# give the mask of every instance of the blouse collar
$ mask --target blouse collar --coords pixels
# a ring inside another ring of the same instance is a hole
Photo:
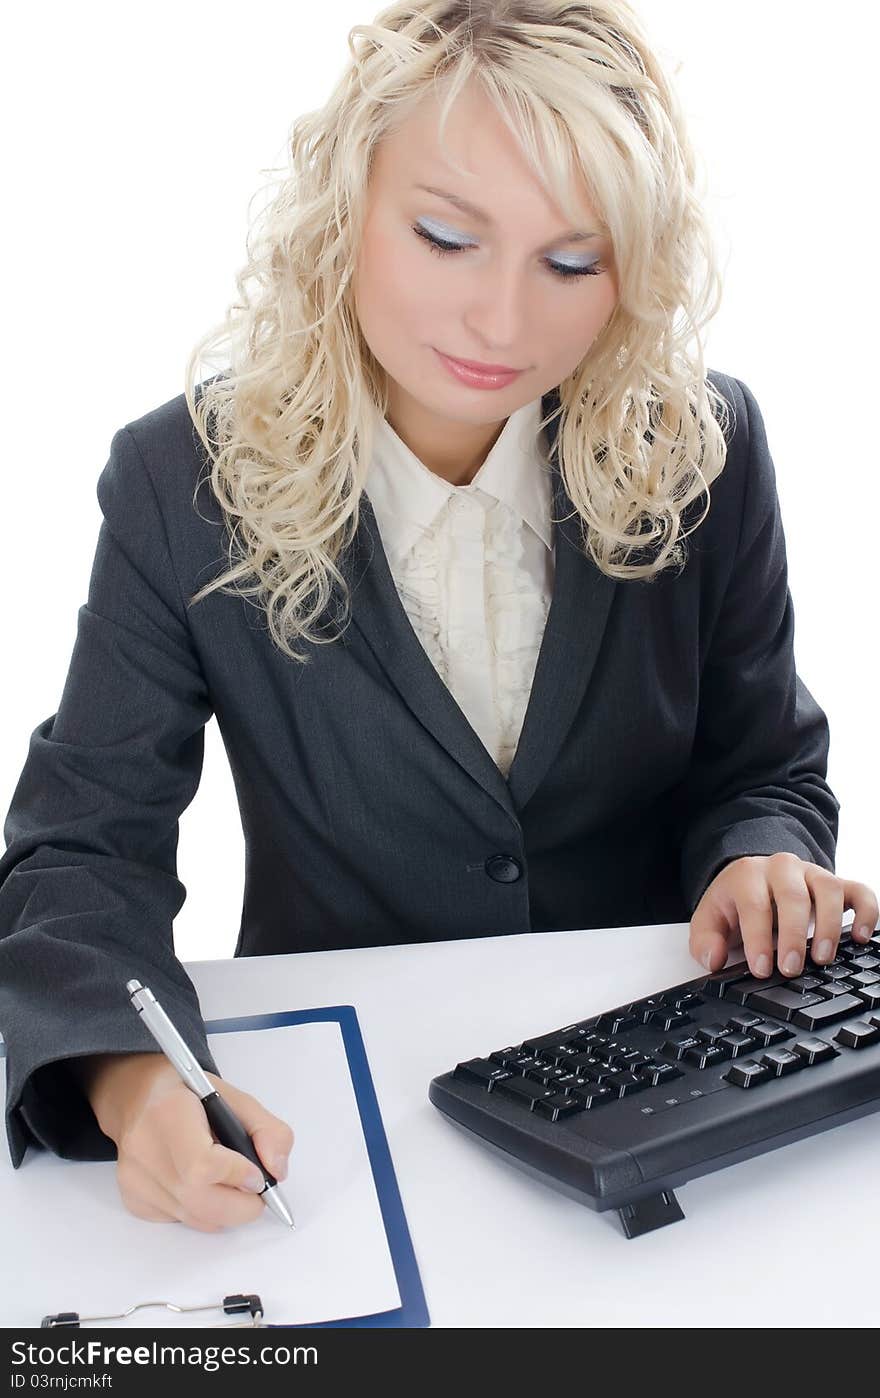
[[[508,505],[542,540],[549,550],[553,547],[551,516],[551,474],[545,430],[538,430],[543,412],[541,397],[513,412],[469,486],[454,486],[425,466],[375,408],[374,446],[365,486],[390,563],[403,558],[436,520],[452,495],[483,493]]]

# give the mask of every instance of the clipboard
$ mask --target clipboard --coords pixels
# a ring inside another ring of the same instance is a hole
[[[218,1299],[218,1292],[232,1289],[231,1284],[219,1283],[216,1293],[197,1296],[198,1305],[180,1306],[172,1295],[173,1285],[167,1286],[168,1300],[158,1301],[114,1294],[115,1305],[90,1308],[115,1312],[114,1319],[122,1319],[135,1310],[165,1306],[170,1311],[196,1310],[231,1313],[249,1309],[251,1320],[237,1323],[268,1328],[349,1328],[426,1327],[430,1322],[419,1272],[355,1009],[348,1004],[264,1015],[242,1016],[205,1022],[208,1035],[259,1033],[299,1026],[313,1026],[312,1033],[324,1033],[315,1026],[335,1026],[341,1039],[357,1115],[363,1135],[362,1146],[365,1152],[399,1304],[364,1314],[351,1314],[324,1321],[297,1322],[284,1319],[279,1303],[264,1309],[259,1293],[259,1252],[253,1255],[249,1277],[238,1276],[243,1292]],[[43,1315],[43,1324],[80,1325],[90,1319],[74,1310],[77,1301],[75,1280],[66,1296],[66,1283],[52,1289],[59,1298],[57,1310]],[[90,1168],[95,1162],[63,1162],[53,1158],[52,1164],[62,1170]],[[214,1237],[232,1237],[248,1230],[235,1228]],[[221,1068],[222,1043],[211,1045]],[[27,1158],[17,1172],[9,1165],[9,1175],[17,1176],[27,1169]],[[289,1240],[295,1246],[302,1222],[297,1212],[298,1231]],[[117,1196],[114,1206],[126,1216],[125,1206]],[[39,1311],[27,1324],[40,1325]],[[267,1212],[266,1227],[275,1221]],[[5,1056],[5,1046],[0,1042],[0,1056]],[[15,1190],[15,1178],[7,1188]],[[274,1244],[279,1235],[269,1234]],[[150,1228],[173,1226],[150,1224]],[[292,1201],[297,1213],[296,1194]],[[231,1068],[227,1076],[234,1081]]]

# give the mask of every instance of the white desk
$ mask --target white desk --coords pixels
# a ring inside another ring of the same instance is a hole
[[[351,1003],[357,1011],[433,1326],[814,1326],[875,1325],[875,1281],[880,1225],[875,1204],[880,1112],[701,1178],[675,1191],[686,1219],[631,1241],[624,1237],[616,1211],[599,1213],[532,1179],[443,1116],[427,1099],[429,1080],[465,1060],[702,974],[689,952],[687,924],[496,937],[420,945],[187,963],[206,1019]]]

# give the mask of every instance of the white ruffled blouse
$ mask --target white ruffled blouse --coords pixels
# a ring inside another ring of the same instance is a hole
[[[541,398],[512,413],[470,485],[455,487],[426,467],[377,411],[374,451],[365,484],[398,594],[424,649],[469,722],[506,778],[519,740],[551,598],[555,563],[551,518],[551,480],[545,432],[540,428]]]

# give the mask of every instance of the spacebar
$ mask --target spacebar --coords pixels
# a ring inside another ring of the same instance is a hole
[[[792,1017],[791,1022],[801,1027],[812,1029],[819,1029],[826,1025],[835,1023],[865,1009],[865,1002],[853,995],[843,994],[820,1003],[797,1011]]]

